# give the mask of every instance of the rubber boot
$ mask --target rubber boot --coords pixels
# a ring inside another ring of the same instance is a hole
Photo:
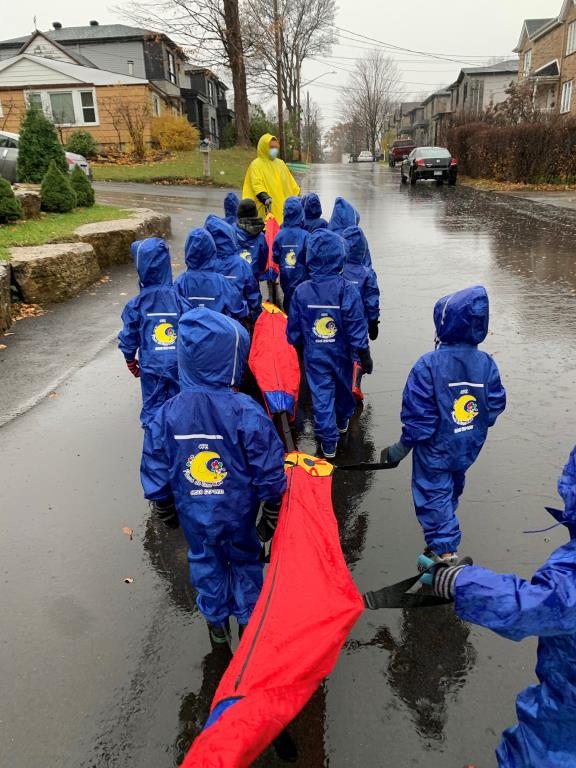
[[[355,360],[353,368],[352,393],[358,403],[364,400],[364,396],[361,390],[361,384],[363,373],[361,365]]]
[[[296,745],[287,729],[285,728],[273,742],[273,744],[277,757],[284,762],[296,763],[298,759],[298,751]]]
[[[230,646],[231,640],[229,619],[227,619],[221,624],[212,624],[208,621],[207,623],[209,631],[210,640],[213,648],[217,648],[221,647]]]

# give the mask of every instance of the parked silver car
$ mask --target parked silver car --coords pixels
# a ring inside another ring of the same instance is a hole
[[[17,165],[19,134],[2,131],[0,131],[0,175],[12,183],[17,182]],[[65,152],[66,160],[70,172],[77,164],[91,180],[92,172],[89,164],[85,157],[75,153]]]

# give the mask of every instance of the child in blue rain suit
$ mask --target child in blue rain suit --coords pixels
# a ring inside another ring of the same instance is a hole
[[[187,270],[178,276],[174,284],[176,291],[187,301],[191,308],[203,306],[218,312],[240,319],[248,315],[247,306],[230,283],[219,273],[215,271],[216,257],[216,248],[213,238],[207,230],[201,228],[197,228],[190,231],[187,237],[184,250]]]
[[[348,201],[341,197],[337,197],[334,206],[328,227],[332,231],[343,236],[344,231],[350,227],[359,227],[360,215],[358,212]],[[363,264],[368,267],[372,267],[371,255],[366,238],[364,235],[365,249]]]
[[[262,408],[248,396],[235,391],[245,368],[250,343],[247,331],[233,319],[204,308],[188,311],[181,319],[177,345],[181,392],[160,410],[146,434],[141,469],[141,477],[144,493],[165,523],[171,527],[181,526],[189,546],[188,556],[191,580],[198,594],[198,607],[208,623],[213,643],[225,643],[229,635],[229,616],[235,616],[241,628],[248,622],[262,587],[263,562],[256,526],[256,518],[261,501],[279,501],[286,487],[283,445],[271,421]]]
[[[254,322],[260,314],[262,298],[259,286],[254,276],[251,266],[240,256],[239,247],[233,227],[215,215],[208,215],[204,226],[213,238],[216,246],[217,256],[215,264],[215,270],[224,276],[230,283],[247,306],[249,318]]]
[[[266,270],[268,259],[268,246],[264,232],[264,220],[258,216],[257,207],[254,200],[248,198],[241,201],[238,207],[238,220],[235,228],[235,232],[239,247],[240,256],[251,266],[255,278],[258,282]]]
[[[347,431],[349,420],[355,410],[355,402],[351,389],[354,356],[358,356],[366,373],[371,374],[372,368],[367,333],[367,323],[358,289],[342,277],[345,249],[343,238],[326,229],[321,229],[309,236],[307,251],[307,268],[310,278],[296,288],[291,303],[287,329],[288,342],[297,348],[303,347],[304,367],[311,392],[316,434],[325,457],[334,458],[339,436]]]
[[[224,212],[225,214],[224,219],[230,226],[235,226],[237,222],[237,210],[240,202],[238,197],[235,192],[230,192],[225,196],[224,203]]]
[[[554,551],[529,582],[513,574],[503,575],[478,566],[436,566],[433,572],[433,588],[438,596],[455,599],[455,610],[462,620],[486,627],[506,638],[518,641],[530,636],[539,636],[536,673],[540,683],[529,687],[518,695],[516,705],[518,724],[504,732],[496,753],[499,768],[569,768],[576,764],[576,447],[572,452],[558,483],[558,490],[564,501],[564,510],[547,509],[557,521],[568,529],[570,541]]]
[[[284,311],[288,313],[293,293],[297,286],[307,278],[306,265],[306,252],[308,233],[303,229],[304,219],[304,212],[300,200],[296,197],[287,197],[284,206],[284,219],[279,231],[273,243],[273,260],[280,268],[280,284],[284,295],[283,304]]]
[[[366,318],[368,323],[369,340],[374,341],[378,338],[380,309],[379,304],[380,294],[376,274],[371,267],[365,266],[365,262],[368,245],[365,237],[360,227],[355,226],[345,229],[342,235],[347,245],[347,251],[343,274],[344,278],[350,281],[358,288],[362,301]],[[363,400],[363,394],[361,388],[362,368],[356,364],[354,374],[353,393],[357,400]]]
[[[143,404],[140,419],[143,427],[147,427],[160,406],[179,391],[176,352],[176,343],[178,323],[181,314],[190,308],[186,301],[178,295],[173,286],[170,254],[166,242],[160,238],[154,237],[132,243],[131,250],[139,277],[140,293],[127,303],[122,314],[123,327],[118,336],[119,348],[124,355],[129,370],[135,377],[140,378]]]
[[[401,417],[403,428],[400,442],[384,450],[382,458],[395,465],[413,449],[412,491],[416,514],[423,529],[427,547],[425,554],[455,562],[461,534],[456,513],[459,498],[463,492],[466,472],[475,461],[486,439],[488,431],[505,408],[506,396],[496,364],[491,356],[477,348],[487,335],[489,318],[489,299],[483,286],[475,286],[439,299],[434,308],[437,349],[422,356],[411,370],[404,390]]]
[[[304,212],[304,228],[307,232],[311,233],[321,228],[328,228],[328,223],[322,216],[322,208],[319,196],[315,193],[309,193],[303,202]]]

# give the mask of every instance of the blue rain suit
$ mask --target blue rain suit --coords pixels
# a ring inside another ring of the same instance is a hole
[[[322,216],[322,208],[319,196],[315,193],[309,193],[303,202],[304,212],[304,228],[307,232],[311,233],[319,229],[328,227],[328,223]]]
[[[328,227],[332,231],[336,232],[342,236],[345,230],[350,227],[359,227],[360,215],[358,212],[348,201],[341,197],[337,197],[334,206]],[[363,262],[365,266],[372,267],[372,263],[370,251],[366,239],[366,249]]]
[[[284,296],[283,305],[285,312],[289,312],[291,300],[296,287],[307,279],[306,260],[306,254],[308,234],[303,228],[304,220],[304,212],[300,200],[295,197],[288,197],[284,205],[284,219],[279,231],[273,243],[273,261],[280,267],[280,283]]]
[[[427,545],[437,554],[457,551],[461,537],[456,511],[459,498],[463,491],[466,471],[475,461],[487,437],[488,428],[493,426],[506,405],[506,395],[496,364],[491,356],[476,348],[487,336],[489,317],[489,299],[483,286],[475,286],[442,298],[435,304],[434,317],[438,342],[437,349],[421,357],[411,370],[404,390],[401,417],[403,428],[401,440],[407,447],[413,447],[412,493],[417,516],[423,529]]]
[[[502,575],[481,567],[465,567],[455,581],[455,605],[458,615],[465,621],[482,625],[511,640],[519,641],[529,636],[539,636],[536,672],[540,685],[532,685],[518,695],[516,705],[518,724],[504,732],[496,754],[500,768],[568,768],[576,764],[576,450],[574,448],[558,484],[558,489],[565,502],[564,511],[548,509],[556,519],[567,527],[570,535],[570,542],[555,550],[529,581],[512,574]]]
[[[230,192],[225,196],[224,203],[224,214],[225,212],[224,220],[233,227],[237,224],[237,212],[240,200],[235,192]]]
[[[312,397],[316,436],[323,444],[338,443],[338,425],[343,426],[355,411],[355,401],[351,390],[354,355],[361,349],[368,349],[367,323],[358,289],[342,276],[345,248],[341,237],[326,229],[320,229],[309,236],[307,252],[307,267],[310,279],[299,285],[293,295],[288,319],[287,334],[289,343],[295,346],[303,345],[305,370]]]
[[[238,225],[235,225],[235,233],[239,248],[239,254],[251,267],[255,280],[258,282],[266,271],[268,259],[268,246],[264,232],[262,232],[257,235],[252,235]]]
[[[161,409],[146,434],[141,469],[141,477],[145,498],[153,500],[174,499],[180,524],[187,539],[191,580],[198,594],[198,607],[208,622],[219,625],[232,614],[244,625],[249,619],[262,587],[261,548],[255,526],[260,501],[281,498],[286,486],[283,445],[270,419],[253,399],[235,391],[242,377],[249,348],[249,335],[239,323],[228,317],[204,308],[188,311],[181,319],[177,347],[182,392]]]
[[[258,317],[261,311],[262,298],[259,286],[251,267],[241,256],[234,228],[221,219],[214,215],[209,215],[206,220],[205,227],[212,236],[216,245],[217,257],[215,265],[215,269],[227,279],[247,306],[249,316],[254,320]]]
[[[190,308],[186,301],[179,296],[172,285],[172,273],[169,249],[165,241],[159,238],[149,238],[132,243],[131,250],[139,278],[140,293],[127,303],[122,314],[123,327],[118,336],[119,347],[126,360],[134,360],[137,354],[141,373],[140,379],[143,404],[140,417],[143,428],[147,427],[161,405],[179,391],[176,346],[178,324],[181,314]]]
[[[177,292],[187,301],[191,308],[196,308],[202,306],[238,319],[247,316],[247,307],[231,284],[219,273],[215,271],[216,257],[216,248],[213,238],[206,229],[197,228],[190,231],[187,237],[184,250],[187,270],[177,277],[174,286]]]
[[[378,320],[380,315],[379,301],[380,295],[376,272],[370,267],[365,265],[366,255],[368,251],[367,241],[360,227],[354,226],[344,230],[343,237],[348,246],[346,259],[343,272],[343,276],[358,288],[363,304],[366,317],[369,322]]]

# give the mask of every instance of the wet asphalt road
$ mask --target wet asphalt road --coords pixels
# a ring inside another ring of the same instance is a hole
[[[0,765],[21,768],[169,768],[176,765],[206,717],[224,662],[211,648],[188,579],[182,534],[160,530],[151,520],[139,487],[138,389],[109,338],[117,328],[121,306],[134,289],[134,275],[127,266],[114,272],[111,281],[38,319],[19,322],[0,357],[3,415],[24,410],[46,390],[54,393],[0,429],[0,553],[2,628],[0,638]],[[462,551],[486,566],[527,576],[563,538],[562,530],[529,537],[521,531],[547,526],[545,503],[556,503],[555,481],[574,441],[574,343],[576,335],[574,249],[575,224],[557,212],[460,188],[400,187],[397,172],[370,166],[324,166],[311,171],[303,185],[319,193],[328,211],[336,194],[343,194],[360,210],[382,290],[382,333],[373,347],[375,374],[365,380],[366,403],[341,447],[338,460],[375,458],[379,448],[398,438],[401,390],[412,363],[433,345],[432,307],[437,297],[480,281],[491,296],[491,332],[483,348],[495,354],[509,397],[508,409],[493,430],[477,464],[470,470],[460,512],[464,536]],[[515,722],[515,693],[534,680],[535,642],[513,643],[457,621],[450,608],[425,612],[382,612],[363,615],[355,627],[334,672],[292,728],[300,750],[299,766],[461,768],[466,762],[489,768],[502,729]],[[411,507],[409,460],[396,471],[335,479],[334,502],[347,561],[360,590],[376,588],[412,574],[422,538]],[[173,257],[179,263],[185,231],[221,204],[222,191],[100,185],[99,198],[127,205],[140,204],[171,212],[174,226]],[[313,450],[312,428],[305,412],[300,448]],[[268,752],[257,765],[281,765]],[[133,541],[121,532],[124,525],[134,529]]]

